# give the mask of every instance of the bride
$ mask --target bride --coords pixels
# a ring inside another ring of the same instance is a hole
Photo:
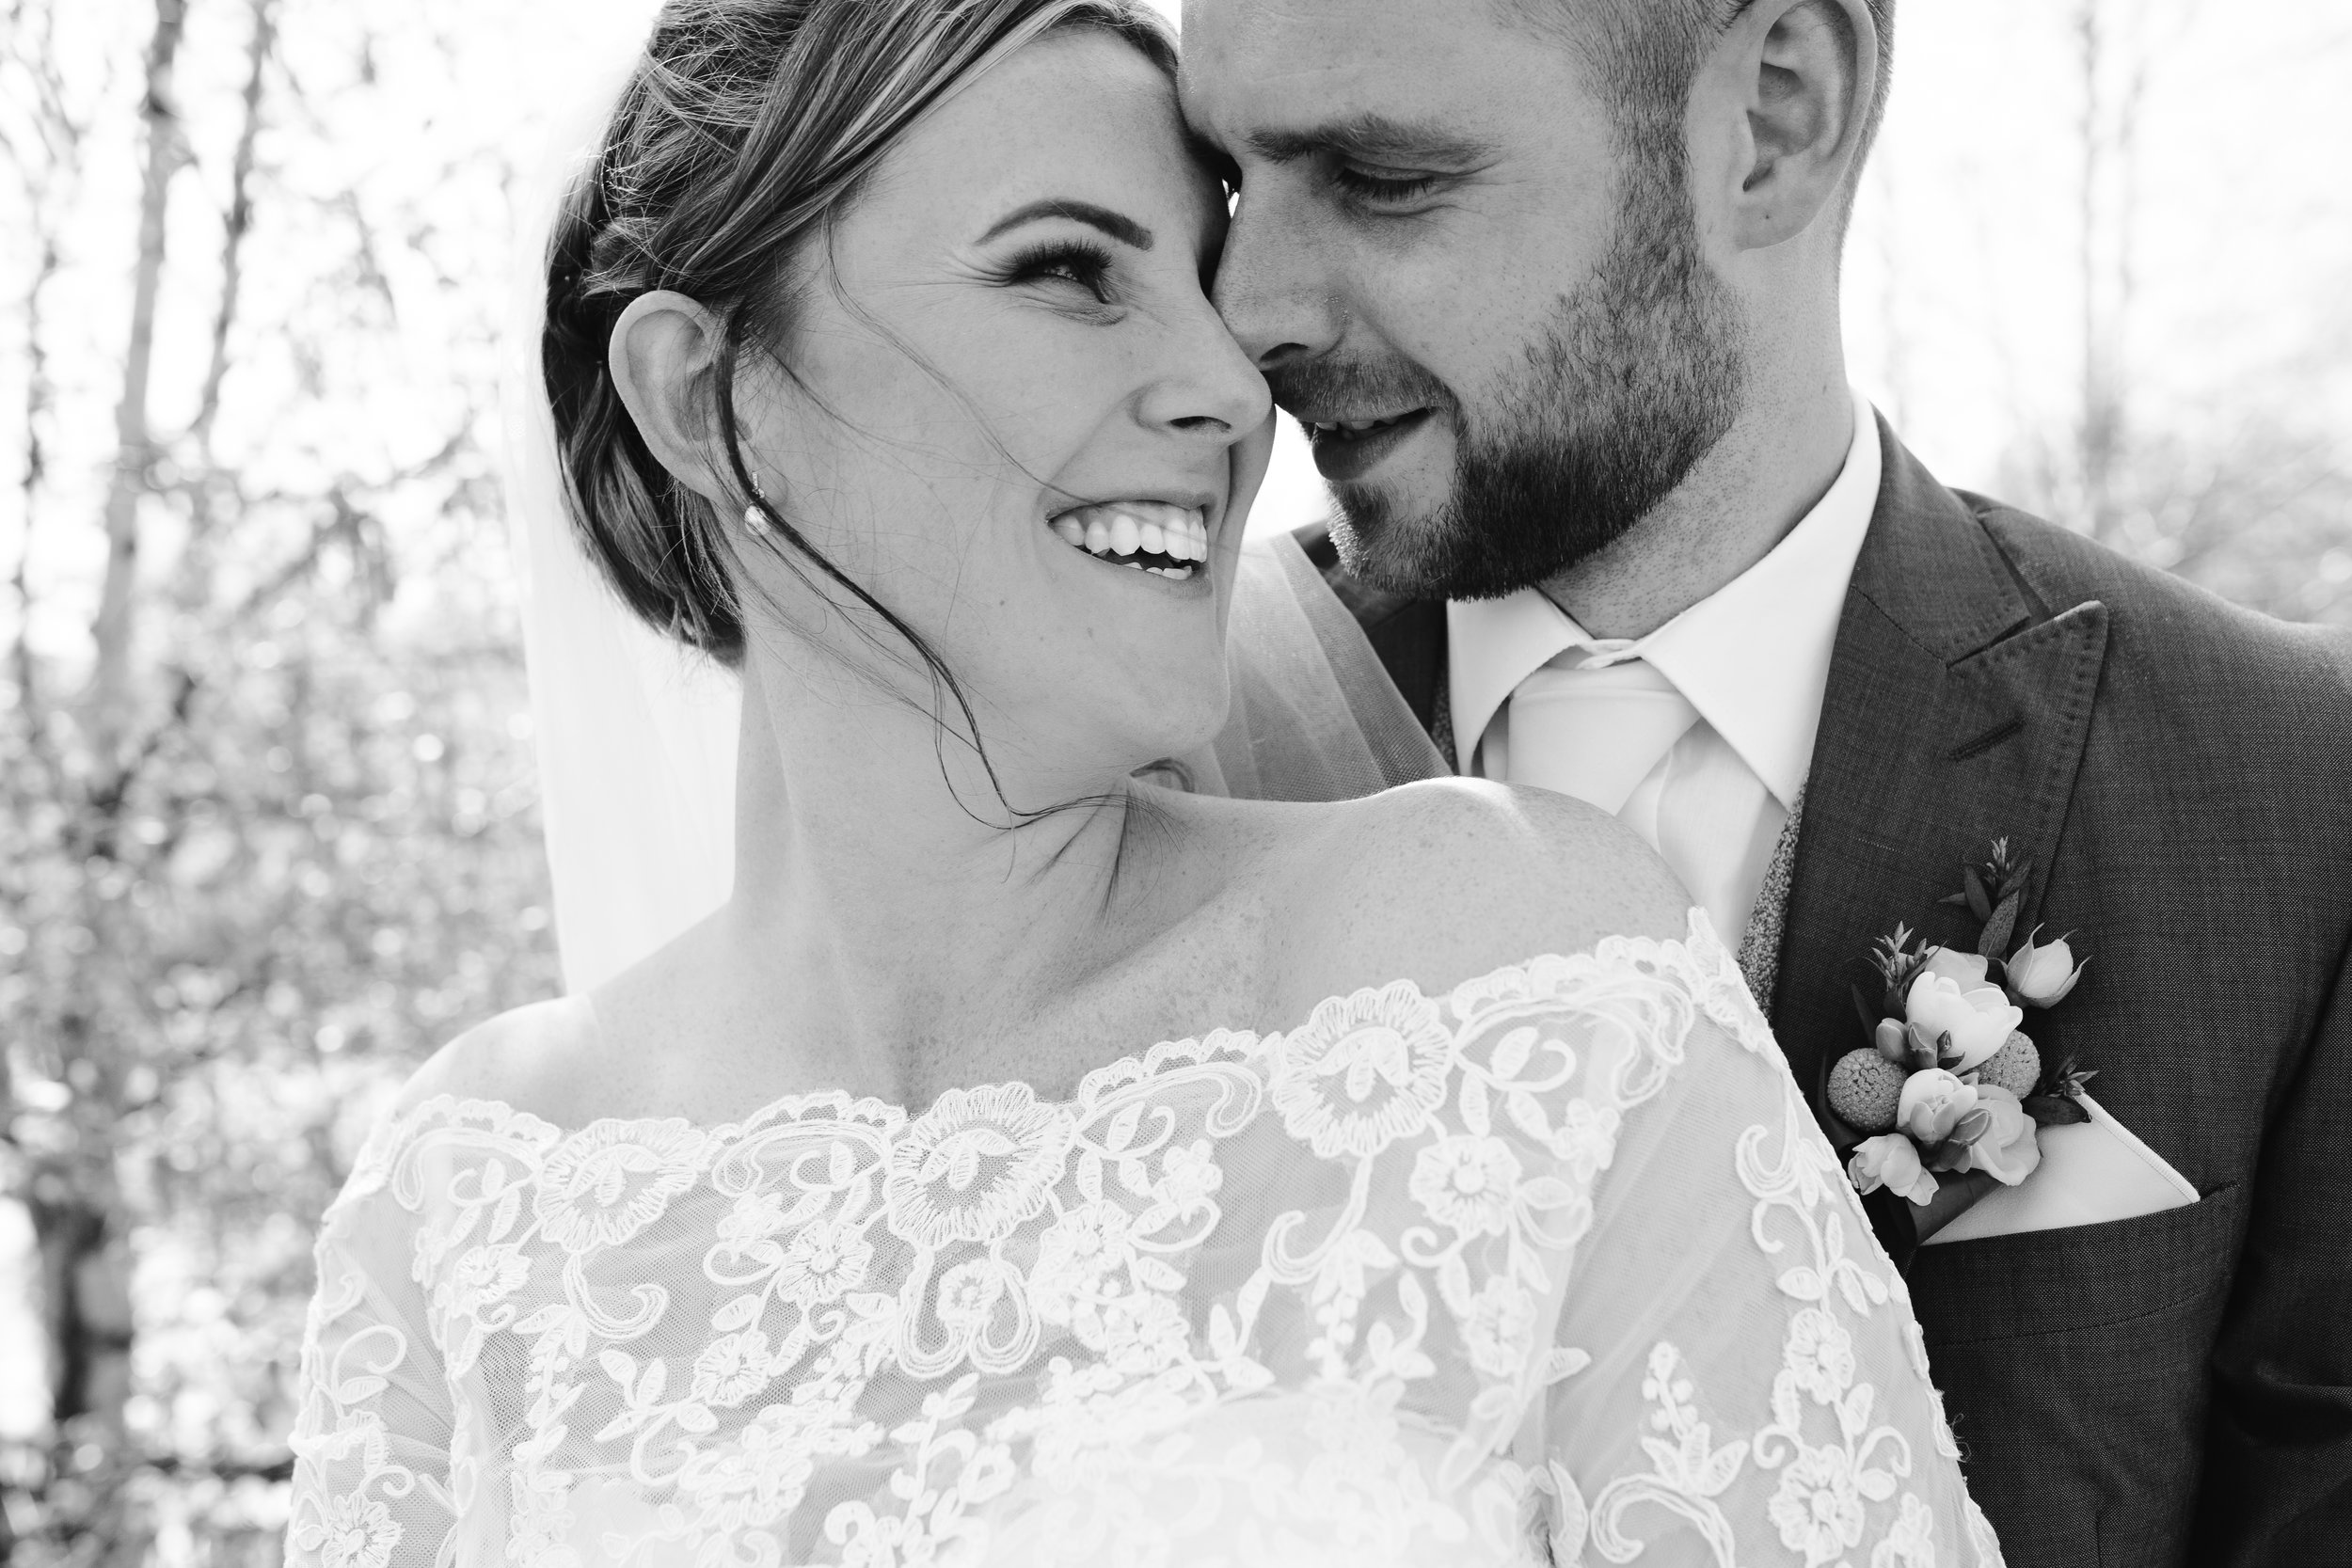
[[[1448,781],[1334,806],[1237,802],[1144,781],[1216,731],[1228,698],[1222,634],[1247,506],[1268,454],[1268,392],[1209,305],[1225,196],[1186,150],[1168,41],[1136,0],[673,0],[549,247],[542,362],[580,546],[635,613],[739,673],[743,692],[734,895],[715,915],[616,979],[476,1028],[420,1071],[327,1216],[305,1356],[290,1558],[329,1564],[1212,1563],[1997,1562],[1998,1549],[1967,1498],[1899,1277],[1880,1252],[1724,949],[1660,865],[1616,825],[1565,800]]]

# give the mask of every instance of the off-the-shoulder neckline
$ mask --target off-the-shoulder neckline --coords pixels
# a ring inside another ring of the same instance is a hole
[[[736,1120],[712,1123],[683,1117],[601,1116],[569,1127],[496,1097],[441,1093],[419,1102],[394,1120],[397,1142],[439,1113],[485,1117],[500,1126],[520,1126],[559,1140],[588,1137],[613,1131],[660,1127],[704,1132],[714,1145],[766,1126],[808,1120],[810,1111],[825,1111],[831,1119],[864,1121],[892,1132],[978,1097],[1020,1090],[1040,1109],[1074,1109],[1124,1082],[1150,1079],[1170,1058],[1187,1054],[1199,1062],[1221,1055],[1246,1062],[1257,1059],[1270,1042],[1308,1026],[1325,1007],[1405,988],[1426,1001],[1430,994],[1412,979],[1400,977],[1386,984],[1332,993],[1311,1006],[1297,1022],[1283,1030],[1214,1029],[1203,1035],[1157,1042],[1089,1069],[1067,1097],[1047,1098],[1024,1079],[945,1086],[918,1111],[876,1096],[859,1096],[836,1087],[791,1090],[771,1099]],[[1439,1000],[1494,982],[1498,976],[1548,964],[1599,958],[1613,948],[1629,957],[1679,946],[1692,951],[1703,963],[1728,956],[1703,908],[1692,906],[1681,939],[1613,935],[1580,955],[1547,953],[1495,966],[1444,990]],[[558,1000],[586,1008],[592,1027],[598,1027],[589,997],[576,993]]]

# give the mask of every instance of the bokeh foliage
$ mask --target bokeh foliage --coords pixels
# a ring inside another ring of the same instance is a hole
[[[464,110],[447,40],[469,8],[326,0],[11,0],[0,17],[0,224],[35,241],[0,277],[16,516],[0,525],[14,602],[0,605],[8,657],[0,699],[0,1188],[31,1219],[40,1346],[10,1342],[0,1378],[49,1415],[0,1449],[0,1558],[16,1563],[276,1561],[283,1518],[292,1400],[314,1224],[387,1095],[429,1050],[469,1022],[557,989],[511,575],[496,486],[496,328],[503,305],[506,154]]]

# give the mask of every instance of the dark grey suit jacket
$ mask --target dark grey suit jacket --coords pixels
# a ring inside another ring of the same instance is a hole
[[[1873,1212],[1906,1274],[1978,1499],[2016,1568],[2352,1564],[2352,640],[2253,615],[2024,514],[1939,484],[1882,424],[1885,477],[1842,616],[1805,801],[1774,996],[1764,1000],[1801,1085],[1863,1039],[1849,994],[1872,940],[1898,922],[1961,943],[1975,933],[1939,901],[1991,839],[2005,836],[2035,863],[2019,928],[2071,932],[2092,963],[2072,998],[2034,1021],[2041,1047],[2098,1069],[2098,1099],[2200,1189],[2201,1202],[2138,1220],[1913,1248],[1901,1203]],[[1443,730],[1443,605],[1374,592],[1349,578],[1317,530],[1301,539],[1425,725]]]

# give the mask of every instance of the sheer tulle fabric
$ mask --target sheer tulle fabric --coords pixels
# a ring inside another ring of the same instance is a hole
[[[611,1118],[570,1132],[494,1101],[429,1101],[377,1133],[326,1222],[306,1351],[290,1560],[347,1568],[432,1564],[1135,1563],[1997,1563],[1994,1541],[1967,1498],[1901,1281],[1878,1248],[1727,954],[1695,912],[1687,942],[1613,939],[1593,954],[1515,964],[1431,998],[1406,981],[1327,1001],[1297,1029],[1168,1043],[1091,1074],[1072,1101],[1045,1101],[1020,1084],[951,1090],[921,1115],[833,1093],[790,1097],[730,1126]]]

